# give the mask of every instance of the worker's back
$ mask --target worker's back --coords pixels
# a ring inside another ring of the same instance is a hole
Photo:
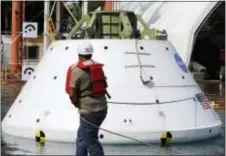
[[[76,89],[78,91],[75,93],[82,97],[78,98],[78,102],[80,106],[79,112],[82,114],[85,114],[91,112],[97,112],[107,107],[107,101],[105,95],[99,96],[92,95],[90,96],[88,95],[92,94],[92,90],[91,83],[90,74],[88,70],[81,69],[77,67],[75,67],[72,72],[75,73],[72,75],[76,75],[76,77],[74,76],[71,77],[72,81],[78,79],[76,86],[80,87]],[[89,96],[86,96],[87,95]]]

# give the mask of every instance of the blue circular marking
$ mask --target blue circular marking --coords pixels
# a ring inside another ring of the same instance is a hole
[[[186,66],[180,57],[176,52],[174,55],[175,60],[178,65],[183,71],[183,72],[188,73],[188,70]]]

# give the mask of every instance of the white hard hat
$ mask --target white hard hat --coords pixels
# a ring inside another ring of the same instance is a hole
[[[79,44],[77,50],[78,54],[85,55],[89,55],[93,53],[94,52],[92,44],[89,42],[83,42]]]

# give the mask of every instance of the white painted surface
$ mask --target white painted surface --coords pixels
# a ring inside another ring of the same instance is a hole
[[[60,17],[61,11],[60,13],[61,9],[60,11],[61,3],[59,0],[57,3],[56,1],[56,31],[57,33],[60,29]]]
[[[195,40],[195,34],[198,28],[202,22],[212,10],[216,5],[218,1],[217,0],[213,1],[204,1],[184,2],[181,1],[179,2],[174,1],[174,2],[167,1],[163,2],[149,2],[142,0],[135,2],[125,2],[121,1],[121,9],[133,11],[138,14],[141,14],[146,23],[152,28],[163,29],[167,31],[169,40],[175,47],[185,63],[188,67],[192,51]]]
[[[159,142],[162,131],[171,131],[173,135],[173,141],[176,142],[206,139],[218,135],[221,129],[221,121],[214,111],[211,109],[204,110],[198,102],[193,100],[195,94],[202,92],[189,73],[183,72],[174,59],[174,55],[176,51],[170,43],[165,41],[156,41],[140,40],[137,47],[144,46],[142,51],[150,55],[140,55],[142,64],[150,64],[155,66],[155,68],[144,68],[145,75],[148,79],[152,75],[155,87],[150,87],[144,86],[141,82],[138,68],[125,68],[126,65],[136,65],[138,62],[135,54],[125,54],[125,52],[135,52],[135,40],[91,40],[95,49],[94,59],[105,64],[104,68],[108,81],[109,86],[108,90],[112,97],[108,102],[109,109],[107,117],[101,127],[109,130],[145,141]],[[2,125],[2,131],[7,134],[29,138],[34,138],[36,130],[40,129],[45,132],[47,140],[73,142],[75,141],[79,120],[77,111],[71,103],[65,91],[65,85],[66,73],[69,66],[78,60],[76,51],[78,43],[84,40],[68,40],[66,41],[58,41],[51,44],[42,60],[37,67],[34,73],[15,100],[12,106],[3,120]],[[104,134],[103,143],[134,143],[136,142],[110,134],[101,130],[99,134]],[[122,103],[153,103],[150,105],[126,105]],[[156,99],[158,99],[162,104],[156,104]],[[104,46],[108,46],[108,50],[104,50]],[[37,119],[41,119],[39,123],[35,123]],[[112,104],[117,101],[120,104]],[[183,75],[186,79],[181,79]],[[172,101],[184,100],[177,102]],[[127,120],[126,124],[123,119]],[[64,49],[68,46],[68,50]],[[132,122],[128,122],[130,118]],[[211,134],[208,129],[211,129]],[[54,81],[55,76],[57,77]]]
[[[44,23],[43,21],[44,25],[44,29],[43,36],[44,34],[43,47],[43,54],[45,54],[45,52],[47,49],[49,45],[48,34],[49,36],[48,29],[48,28],[46,16],[50,17],[49,16],[50,10],[49,11],[50,7],[50,2],[46,0],[45,0],[44,5]]]
[[[88,13],[88,1],[83,1],[82,6],[82,11],[83,15],[84,15]]]
[[[3,45],[3,52],[1,56],[1,58],[3,62],[4,65],[6,65],[10,63],[10,59],[11,45],[12,44],[11,35],[2,35]],[[2,46],[0,49],[2,50]]]

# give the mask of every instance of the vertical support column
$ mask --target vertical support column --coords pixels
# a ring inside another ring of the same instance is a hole
[[[21,1],[20,4],[20,31],[23,32],[23,23],[25,20],[25,1]],[[20,62],[18,61],[20,63],[20,67],[19,65],[20,69],[18,70],[22,71],[23,62],[24,56],[24,44],[23,37],[24,36],[20,35],[20,54],[19,52],[20,56],[19,55],[20,59]]]
[[[11,72],[17,72],[18,68],[18,57],[19,43],[19,39],[18,35],[19,35],[21,34],[18,34],[19,27],[19,11],[20,11],[19,7],[20,2],[16,1],[12,1],[12,19],[11,36],[12,43],[11,44],[11,55],[10,66],[11,64],[10,68]]]
[[[1,55],[0,53],[1,61],[1,66],[2,66],[4,58],[4,53],[3,55],[4,50],[4,46],[3,37],[1,34],[0,43],[0,47]],[[2,30],[2,26],[1,28],[2,25],[0,23],[0,30]],[[0,3],[0,9],[1,7],[1,1]],[[7,18],[6,14],[7,15],[6,13],[5,18]],[[6,25],[5,27],[7,28]],[[3,82],[3,81],[2,80],[2,82]]]
[[[118,0],[116,0],[113,2],[114,6],[113,4],[114,10],[120,10],[120,5],[119,7],[120,1]]]
[[[88,12],[88,1],[84,0],[83,0],[82,11],[83,15],[87,14]]]
[[[50,2],[47,0],[45,0],[44,3],[44,33],[43,48],[43,55],[45,55],[46,49],[47,51],[49,41],[48,40],[48,29],[46,16],[50,17],[49,16],[49,12]]]
[[[5,26],[4,24],[5,29],[8,29],[9,28],[8,21],[8,12],[4,11],[2,13],[4,18]],[[1,6],[1,2],[0,4]],[[3,20],[3,19],[2,18],[2,20]]]
[[[112,10],[117,10],[117,4],[116,6],[117,2],[117,1],[114,0],[112,3],[113,3],[112,6],[113,7]]]
[[[24,56],[24,40],[22,34],[20,37],[21,44],[19,45],[21,45],[20,50],[20,71],[22,71],[23,62]],[[20,21],[21,19],[20,24],[21,28],[20,29],[22,33],[23,29],[23,22],[25,22],[25,1],[21,1],[20,4],[21,2],[21,17]]]
[[[22,4],[22,23],[25,22],[26,18],[25,20],[25,1],[23,1]],[[24,40],[22,37],[22,54],[21,52],[22,57],[22,61],[21,62],[23,63],[24,56],[25,52],[23,51],[25,51],[24,44]]]
[[[88,1],[84,0],[82,2],[82,15],[88,14]],[[83,25],[83,27],[86,27],[86,22],[84,22]]]
[[[61,1],[60,4],[61,2],[60,9],[60,17],[61,19],[64,15],[65,10],[64,5],[63,6]]]
[[[59,32],[60,26],[60,22],[61,8],[61,3],[62,2],[58,1],[56,3],[56,32]]]
[[[119,10],[120,10],[120,5],[121,1],[116,1],[116,9]]]

